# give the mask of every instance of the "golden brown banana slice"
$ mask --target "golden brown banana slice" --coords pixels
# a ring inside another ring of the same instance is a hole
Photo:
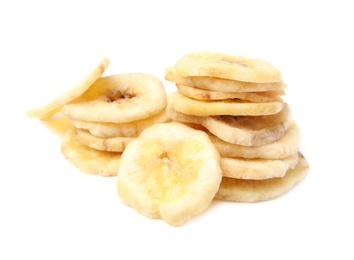
[[[117,178],[117,187],[118,195],[124,203],[132,207],[144,216],[154,219],[161,219],[171,225],[179,225],[205,210],[209,205],[218,189],[222,175],[219,162],[220,158],[216,149],[205,132],[199,131],[179,123],[174,122],[170,123],[157,124],[144,130],[139,137],[128,144],[122,156]]]
[[[267,102],[257,103],[241,100],[229,100],[209,101],[205,101],[193,99],[187,97],[177,91],[169,93],[167,98],[169,107],[179,112],[190,115],[199,116],[231,115],[232,116],[249,116],[270,115],[275,114],[281,111],[284,105],[283,100],[279,97],[273,101]]]
[[[223,92],[206,90],[188,86],[184,85],[176,84],[179,92],[187,97],[199,100],[219,100],[234,99],[238,99],[245,100],[253,102],[269,102],[278,99],[279,95],[283,95],[286,93],[283,91],[276,91],[254,92]]]
[[[299,153],[299,161],[295,168],[288,171],[284,177],[267,179],[265,180],[246,180],[231,178],[223,177],[219,190],[214,198],[228,201],[243,202],[256,202],[270,200],[280,196],[288,192],[298,183],[305,177],[308,172],[309,168],[308,163],[301,153]]]
[[[76,140],[75,135],[75,129],[72,127],[66,132],[62,141],[62,146],[61,150],[63,155],[76,167],[83,172],[91,174],[97,174],[103,176],[116,176],[119,166],[121,155],[121,153],[108,152],[99,150],[93,149],[83,144]]]
[[[25,113],[32,118],[37,117],[44,120],[49,118],[60,111],[63,105],[67,104],[81,95],[99,78],[100,78],[109,64],[109,60],[106,56],[97,64],[91,72],[87,74],[85,78],[80,82],[79,82],[73,87],[58,97],[44,105],[40,107],[29,110]]]
[[[200,124],[213,134],[225,142],[246,146],[259,146],[271,143],[281,138],[290,126],[292,121],[291,111],[288,104],[285,103],[284,108],[278,113],[273,115],[261,116],[193,116],[184,114],[170,108],[167,109],[170,118],[174,120],[187,123]]]
[[[223,177],[235,178],[240,179],[246,179],[259,180],[272,178],[279,177],[283,177],[289,169],[293,169],[298,162],[298,152],[285,158],[281,159],[253,159],[235,158],[231,158],[221,157],[221,167],[223,171]]]
[[[125,74],[118,74],[104,77],[97,80],[85,93],[75,100],[63,106],[62,113],[71,118],[85,121],[123,123],[144,119],[157,114],[166,108],[166,93],[163,84],[158,78],[153,75],[144,73],[127,73]]]
[[[228,143],[213,135],[210,135],[210,137],[222,157],[233,157],[250,158],[275,159],[284,158],[291,155],[295,153],[299,150],[301,143],[301,131],[297,124],[293,121],[290,127],[284,134],[281,138],[275,141],[265,145],[259,146],[245,146],[234,144]]]
[[[286,89],[287,87],[283,80],[278,82],[266,83],[258,83],[246,82],[224,79],[206,76],[207,77],[201,77],[199,76],[195,77],[183,76],[179,75],[175,67],[171,66],[165,68],[165,79],[169,81],[174,82],[177,84],[189,86],[213,91],[226,92],[251,92],[274,91],[280,91]]]
[[[94,149],[111,152],[123,152],[127,144],[134,139],[136,138],[132,137],[115,137],[103,138],[92,135],[89,131],[81,129],[76,129],[75,133],[76,135],[76,139],[83,144]]]
[[[262,83],[275,82],[279,82],[281,79],[280,71],[274,67],[267,61],[240,56],[239,56],[207,51],[203,51],[201,52],[191,53],[184,56],[176,62],[175,66],[179,74],[183,76],[204,76],[228,79],[246,82]]]
[[[130,122],[126,123],[112,123],[96,122],[84,121],[70,118],[71,123],[77,128],[88,130],[91,134],[95,136],[104,138],[115,137],[119,136],[122,137],[137,137],[143,130],[152,125],[159,123],[163,123],[171,121],[167,114],[165,109],[159,113],[150,117],[143,119]]]

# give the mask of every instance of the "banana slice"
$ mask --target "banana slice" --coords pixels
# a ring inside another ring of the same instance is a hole
[[[196,77],[190,77],[188,76],[184,77],[179,74],[178,73],[175,67],[171,66],[165,68],[165,79],[174,83],[213,91],[226,92],[252,92],[273,91],[286,90],[287,86],[282,79],[278,82],[266,83],[259,83],[245,82],[225,79],[210,77],[211,76],[203,77],[200,76]]]
[[[222,174],[219,162],[220,157],[215,147],[205,133],[176,122],[157,124],[144,130],[139,137],[128,144],[122,156],[117,178],[117,191],[119,196],[124,203],[132,207],[141,214],[152,219],[161,219],[171,225],[180,225],[189,219],[205,210],[209,205],[218,189],[221,180]]]
[[[274,101],[259,103],[255,103],[247,101],[239,100],[206,101],[203,101],[189,98],[180,93],[176,91],[168,94],[167,101],[168,99],[168,106],[176,111],[190,115],[199,116],[228,115],[235,116],[247,116],[270,115],[275,114],[282,110],[284,104],[283,100],[279,97]]]
[[[223,171],[223,177],[235,178],[240,179],[246,179],[259,180],[272,178],[279,177],[283,177],[289,169],[293,169],[298,162],[298,152],[285,158],[281,159],[253,159],[233,158],[229,158],[221,157],[221,167]]]
[[[238,99],[245,100],[253,102],[269,102],[274,100],[280,96],[278,95],[284,95],[285,93],[283,90],[279,91],[252,92],[227,92],[213,91],[201,89],[184,85],[176,84],[179,92],[184,95],[190,98],[200,100],[217,100],[234,99]]]
[[[121,153],[117,153],[111,152],[101,151],[94,149],[82,144],[76,140],[75,135],[75,129],[72,127],[66,131],[62,141],[62,146],[61,150],[63,155],[76,167],[83,172],[91,174],[97,174],[103,176],[116,176],[119,166],[121,155]]]
[[[158,123],[163,123],[171,121],[167,114],[166,110],[164,110],[159,113],[148,118],[134,121],[126,123],[110,123],[96,122],[84,121],[70,118],[70,121],[76,128],[88,130],[91,134],[95,136],[104,138],[115,137],[119,136],[122,137],[137,137],[142,131],[148,127]]]
[[[177,121],[195,124],[200,124],[213,134],[222,140],[231,144],[236,144],[244,146],[262,146],[273,142],[281,138],[291,125],[292,119],[291,113],[289,105],[286,102],[283,109],[277,114],[264,116],[237,116],[193,116],[180,113],[170,108],[167,109],[170,118]]]
[[[135,138],[131,137],[115,137],[105,138],[97,137],[91,134],[89,131],[81,129],[76,129],[75,133],[76,135],[76,139],[83,144],[94,149],[111,152],[123,152],[127,144]]]
[[[82,81],[78,83],[72,88],[67,91],[58,97],[46,104],[40,107],[29,110],[25,113],[32,118],[37,117],[43,120],[47,119],[59,112],[61,110],[62,106],[70,102],[83,94],[96,80],[102,76],[105,70],[109,64],[109,59],[105,56],[94,68]]]
[[[253,59],[241,56],[231,55],[220,53],[203,51],[201,52],[191,53],[184,56],[176,62],[175,66],[179,74],[183,76],[204,76],[228,79],[246,82],[264,83],[273,82],[279,82],[281,79],[280,71],[266,61],[258,59]]]
[[[297,124],[293,121],[290,127],[281,138],[271,143],[265,145],[259,146],[243,146],[226,142],[215,136],[210,133],[210,138],[218,150],[222,157],[233,157],[250,158],[275,159],[284,158],[291,155],[295,153],[299,150],[301,143],[301,131]]]
[[[291,189],[305,177],[308,172],[309,168],[309,164],[308,163],[301,153],[299,153],[299,161],[295,168],[288,171],[284,177],[278,178],[274,178],[263,180],[246,180],[231,178],[224,177],[221,182],[219,190],[214,198],[228,201],[243,202],[256,202],[270,200],[280,196],[291,190]]]
[[[159,113],[166,107],[166,93],[163,85],[161,81],[151,74],[137,73],[127,73],[125,74],[118,74],[105,77],[98,79],[85,93],[75,100],[63,106],[62,113],[68,117],[75,119],[86,121],[120,123],[125,123],[143,119]]]

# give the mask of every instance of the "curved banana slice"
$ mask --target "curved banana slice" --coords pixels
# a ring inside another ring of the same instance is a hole
[[[171,66],[165,68],[165,79],[168,81],[174,82],[178,84],[214,91],[225,92],[251,92],[274,91],[280,91],[286,89],[287,86],[282,79],[278,82],[266,83],[258,83],[246,82],[224,79],[206,76],[204,77],[200,76],[192,77],[187,76],[185,77],[179,75],[175,67]]]
[[[70,120],[73,126],[77,127],[76,128],[88,130],[91,134],[95,136],[104,138],[115,137],[119,136],[122,137],[137,137],[142,131],[148,127],[158,123],[163,123],[171,121],[167,114],[166,110],[162,110],[161,112],[157,114],[147,118],[130,122],[124,123],[112,123],[96,122],[84,121],[71,118]]]
[[[115,137],[105,138],[97,137],[91,134],[89,131],[81,129],[76,129],[75,133],[76,135],[76,139],[83,144],[94,149],[111,152],[123,152],[127,144],[135,138],[131,137]]]
[[[29,110],[25,113],[32,118],[37,117],[43,120],[47,119],[59,112],[61,110],[62,106],[68,103],[77,98],[85,92],[96,80],[102,76],[105,70],[109,66],[109,61],[108,57],[104,57],[97,65],[82,81],[78,83],[72,88],[67,91],[58,97],[46,104],[40,107]]]
[[[283,100],[279,97],[274,101],[259,103],[255,103],[247,101],[239,100],[206,101],[203,101],[189,98],[180,93],[176,91],[168,94],[168,106],[177,111],[183,113],[190,115],[199,116],[231,115],[232,116],[247,116],[270,115],[275,114],[282,110],[284,104]]]
[[[170,108],[166,109],[171,119],[182,122],[196,124],[200,124],[213,134],[222,140],[231,144],[236,144],[244,146],[262,146],[273,142],[281,138],[290,126],[292,121],[292,117],[289,105],[286,102],[283,109],[277,114],[264,116],[193,116],[184,114],[176,111]]]
[[[278,178],[274,178],[263,180],[246,180],[231,178],[224,177],[221,182],[219,190],[214,198],[228,201],[243,202],[256,202],[270,200],[280,196],[291,190],[291,189],[305,177],[309,169],[309,165],[308,163],[301,153],[299,153],[299,161],[294,169],[288,171],[284,177]]]
[[[215,147],[205,133],[176,122],[157,124],[146,129],[137,139],[130,142],[123,153],[117,177],[117,191],[119,196],[124,203],[132,207],[144,216],[154,219],[161,219],[171,225],[179,225],[205,210],[209,205],[218,189],[222,175],[219,162],[220,158]]]
[[[275,141],[265,145],[259,146],[245,146],[234,144],[228,143],[213,135],[209,136],[212,141],[218,150],[222,157],[233,157],[250,158],[275,159],[284,158],[291,155],[295,153],[299,150],[301,143],[301,131],[297,124],[293,121],[290,127],[284,134],[281,138]]]
[[[121,153],[108,152],[99,150],[93,149],[83,144],[76,140],[75,135],[75,129],[72,127],[67,130],[64,136],[62,142],[62,146],[61,150],[63,155],[74,165],[83,172],[91,174],[97,174],[103,176],[116,176],[120,163]]]
[[[191,53],[184,56],[176,62],[175,66],[179,74],[183,76],[206,76],[240,81],[260,83],[277,82],[281,81],[280,71],[266,61],[258,59],[253,59],[241,56],[231,55],[220,53],[203,51],[201,52]]]
[[[67,116],[78,120],[100,122],[124,123],[147,118],[160,112],[166,107],[166,93],[163,85],[161,81],[151,74],[139,73],[128,73],[124,74],[118,74],[104,77],[97,80],[85,93],[75,100],[63,106],[62,113]]]
[[[283,177],[289,169],[293,169],[298,162],[298,152],[285,158],[281,159],[255,159],[233,158],[229,158],[221,157],[221,167],[223,171],[223,176],[225,177],[241,179],[246,179],[259,180],[272,178],[279,177]]]
[[[286,93],[283,91],[276,91],[254,92],[225,92],[206,90],[188,86],[184,85],[176,84],[179,92],[187,97],[199,100],[217,100],[234,99],[238,99],[245,100],[253,102],[269,102],[278,99],[279,95],[283,95]]]

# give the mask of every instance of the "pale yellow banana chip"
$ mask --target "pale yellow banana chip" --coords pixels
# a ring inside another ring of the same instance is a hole
[[[186,77],[179,75],[175,67],[171,66],[165,68],[165,79],[169,81],[174,82],[178,84],[214,91],[225,92],[251,92],[274,91],[281,91],[287,88],[287,86],[282,79],[280,82],[265,83],[258,83],[246,82],[224,79],[212,77],[208,76],[204,77],[199,76],[193,77],[186,76]]]
[[[166,108],[166,93],[163,85],[161,81],[153,75],[141,73],[127,73],[125,74],[118,74],[104,77],[97,80],[85,93],[75,100],[63,106],[62,113],[71,118],[85,121],[123,123],[144,119],[157,114]]]
[[[170,108],[167,109],[169,115],[173,120],[187,123],[200,124],[213,134],[225,142],[246,146],[259,146],[271,143],[281,138],[290,126],[292,121],[291,111],[288,104],[285,103],[283,109],[278,113],[273,115],[261,116],[193,116],[184,114]]]
[[[293,169],[298,162],[298,152],[285,158],[281,159],[253,159],[235,158],[231,158],[221,157],[221,167],[223,171],[223,176],[225,177],[241,179],[246,179],[259,180],[272,178],[279,177],[283,177],[289,169]]]
[[[169,93],[167,98],[169,107],[179,112],[190,115],[199,116],[227,115],[238,116],[247,116],[270,115],[275,114],[281,111],[284,105],[283,100],[279,97],[274,101],[258,103],[240,100],[233,100],[211,101],[203,101],[189,98],[180,93],[178,91]]]
[[[89,131],[81,129],[76,129],[75,134],[76,132],[76,139],[83,144],[94,149],[111,152],[123,152],[127,144],[134,139],[136,138],[132,137],[115,137],[103,138],[92,135]]]
[[[277,99],[279,95],[283,95],[286,93],[283,91],[276,91],[254,92],[223,92],[206,90],[188,86],[184,85],[176,84],[179,92],[184,95],[190,98],[201,100],[217,100],[234,99],[238,99],[250,101],[255,102],[268,102]]]
[[[83,144],[76,140],[75,135],[75,130],[72,126],[66,132],[62,141],[62,146],[61,150],[63,155],[76,167],[83,172],[91,174],[97,174],[103,176],[116,176],[119,166],[121,155],[121,153],[108,152],[99,150],[93,149]]]
[[[268,62],[263,60],[239,56],[207,51],[193,53],[187,54],[177,61],[175,65],[178,73],[183,76],[206,76],[248,82],[262,83],[275,82],[279,82],[281,79],[280,71]]]
[[[139,137],[128,144],[122,156],[117,178],[117,187],[118,195],[125,204],[129,205],[144,216],[154,219],[161,219],[171,225],[178,225],[182,224],[192,217],[204,211],[209,205],[218,189],[222,176],[219,162],[220,158],[216,149],[205,132],[196,130],[176,122],[157,124],[144,130]]]
[[[216,199],[239,202],[256,202],[270,200],[280,196],[288,192],[298,183],[305,177],[308,172],[309,168],[308,163],[301,153],[299,153],[299,161],[295,168],[288,171],[284,177],[267,179],[265,180],[246,180],[231,178],[223,177],[220,187],[215,197]]]
[[[57,113],[61,110],[62,106],[68,103],[77,98],[85,92],[96,80],[102,76],[105,70],[109,64],[109,60],[106,56],[95,67],[92,71],[88,73],[86,77],[81,81],[79,82],[73,87],[64,93],[53,100],[44,105],[40,107],[29,110],[25,113],[32,118],[37,117],[43,120],[47,119]]]
[[[96,122],[84,121],[71,118],[70,122],[77,128],[88,130],[91,134],[95,136],[104,138],[115,137],[137,137],[142,131],[148,127],[158,123],[163,123],[171,121],[167,114],[165,109],[159,113],[150,117],[143,119],[125,123],[112,123]]]
[[[284,134],[281,138],[275,141],[265,145],[259,146],[243,146],[235,144],[228,143],[213,135],[210,135],[210,137],[222,157],[232,157],[251,158],[274,159],[284,158],[291,155],[295,153],[299,150],[301,143],[301,131],[297,124],[293,122],[288,130]]]

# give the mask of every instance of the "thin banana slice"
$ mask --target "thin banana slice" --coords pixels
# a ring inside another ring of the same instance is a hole
[[[165,79],[174,83],[207,90],[223,92],[252,92],[275,91],[282,91],[287,88],[287,86],[282,79],[280,82],[269,83],[255,83],[238,81],[218,78],[210,77],[199,77],[201,76],[193,77],[184,77],[179,75],[175,67],[171,66],[165,68]]]
[[[175,66],[179,74],[183,76],[204,76],[228,79],[246,82],[262,83],[275,82],[279,82],[281,79],[280,71],[274,67],[267,61],[240,56],[226,54],[214,52],[203,51],[201,52],[191,53],[184,56],[176,62]]]
[[[63,106],[62,113],[68,117],[78,120],[100,122],[123,123],[144,119],[159,113],[166,107],[166,93],[163,85],[161,81],[153,75],[142,73],[128,73],[124,74],[118,74],[104,77],[97,80],[85,93],[75,100]]]
[[[62,142],[62,146],[61,150],[63,155],[76,167],[83,172],[91,174],[97,174],[103,176],[116,176],[120,163],[121,153],[108,152],[99,150],[93,149],[83,144],[76,140],[75,135],[75,129],[72,127],[67,130],[64,136]]]
[[[94,149],[111,152],[123,152],[127,144],[135,138],[131,137],[117,137],[103,138],[92,135],[89,131],[81,129],[76,129],[75,133],[76,135],[76,139],[83,144]]]
[[[248,158],[277,159],[284,158],[291,155],[295,153],[299,150],[301,143],[301,131],[297,124],[293,121],[290,127],[284,134],[281,138],[275,141],[265,145],[259,146],[243,146],[226,142],[215,136],[210,133],[210,138],[218,150],[222,157],[235,157]]]
[[[61,110],[62,106],[68,103],[77,98],[85,92],[96,80],[102,76],[105,70],[109,66],[109,61],[108,57],[104,57],[84,79],[80,82],[79,82],[73,87],[58,97],[54,99],[46,104],[40,107],[29,110],[25,113],[32,118],[37,117],[43,120],[47,119],[59,112]]]
[[[148,127],[158,123],[163,123],[171,121],[167,114],[166,110],[162,110],[161,112],[157,114],[147,118],[126,123],[110,123],[96,122],[84,121],[71,118],[70,121],[76,128],[88,130],[91,134],[95,136],[104,138],[115,137],[137,137],[142,131]]]
[[[176,84],[179,92],[187,97],[199,100],[217,100],[234,99],[238,99],[245,100],[253,102],[269,102],[278,99],[279,95],[283,95],[286,93],[283,91],[276,91],[254,92],[223,92],[206,90],[188,86],[184,85]]]
[[[221,182],[219,190],[214,198],[228,201],[241,202],[257,202],[270,200],[280,196],[286,193],[292,189],[295,185],[304,179],[307,174],[309,169],[309,165],[308,163],[301,153],[299,153],[299,161],[295,168],[288,171],[284,177],[267,179],[265,180],[246,180],[231,178],[224,177]]]
[[[236,144],[244,146],[262,146],[273,142],[281,138],[291,125],[292,117],[289,105],[286,102],[283,109],[278,113],[273,115],[261,116],[193,116],[184,114],[170,108],[166,109],[170,118],[176,121],[195,124],[200,124],[213,134],[222,140],[231,144]]]
[[[125,204],[129,205],[144,216],[154,219],[161,219],[171,225],[181,225],[189,219],[205,210],[209,205],[218,189],[222,176],[219,160],[219,154],[205,132],[199,131],[179,123],[173,123],[157,124],[146,129],[139,137],[128,144],[122,156],[117,178],[117,187],[118,195]]]
[[[169,107],[179,112],[190,115],[199,116],[227,115],[236,116],[249,116],[270,115],[275,114],[281,111],[284,104],[283,100],[279,96],[276,100],[268,102],[258,103],[240,100],[233,100],[211,101],[203,101],[189,98],[180,93],[176,91],[168,94],[167,98]]]
[[[293,169],[298,162],[298,152],[285,158],[281,159],[275,159],[271,160],[267,159],[253,159],[233,158],[229,158],[221,157],[221,167],[223,171],[223,177],[235,178],[240,179],[245,179],[260,180],[278,177],[283,177],[289,169]]]

